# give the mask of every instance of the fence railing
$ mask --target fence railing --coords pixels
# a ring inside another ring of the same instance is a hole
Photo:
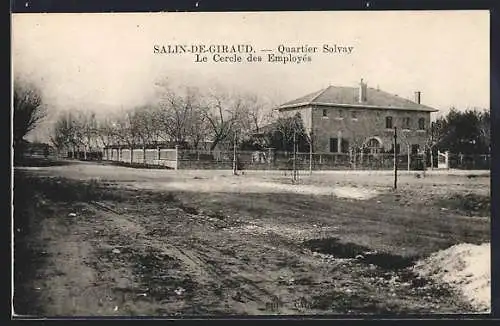
[[[470,154],[456,154],[448,153],[448,160],[449,168],[458,169],[466,169],[464,170],[478,169],[485,170],[490,169],[491,163],[491,155],[487,154],[478,154],[474,155]]]
[[[393,154],[364,154],[358,153],[354,154],[336,153],[295,153],[267,150],[262,151],[236,151],[236,158],[238,166],[243,169],[268,169],[289,170],[293,169],[294,164],[296,169],[329,169],[393,169],[394,165],[394,158]],[[179,150],[179,166],[197,167],[202,168],[209,165],[222,168],[231,167],[234,160],[234,152],[226,151],[217,151],[211,152],[205,151]],[[419,169],[423,169],[423,157],[419,155],[398,154],[397,159],[398,169]],[[410,158],[410,164],[407,163]]]
[[[131,150],[126,148],[105,148],[102,153],[102,159],[105,160],[139,164],[158,165],[176,169],[232,169],[235,159],[238,169],[255,170],[290,170],[294,169],[303,170],[390,170],[394,168],[394,154],[388,153],[367,154],[363,153],[297,153],[278,151],[271,149],[253,151],[201,150],[150,148],[139,148]],[[432,168],[449,169],[489,169],[491,158],[489,154],[477,155],[468,155],[445,153],[440,152],[436,155],[426,154],[396,154],[396,162],[398,170],[422,170]]]

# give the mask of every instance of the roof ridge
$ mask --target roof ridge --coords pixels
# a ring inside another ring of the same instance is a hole
[[[281,105],[280,108],[290,108],[317,104],[320,105],[333,105],[360,106],[355,95],[351,99],[352,93],[356,91],[357,87],[330,85],[316,92],[307,95],[303,97],[286,103]],[[429,111],[438,111],[438,110],[424,104],[415,102],[410,98],[394,94],[379,88],[367,87],[368,90],[379,95],[373,97],[372,100],[365,103],[371,107],[377,107],[381,109],[397,109],[406,110]]]
[[[312,98],[308,103],[309,104],[311,104],[325,92],[327,92],[325,91],[331,87],[333,86],[331,85],[329,85],[329,86],[319,91],[317,95]]]
[[[422,106],[426,106],[424,104],[418,103],[411,99],[403,96],[399,96],[398,94],[395,94],[379,89],[376,91],[384,93],[390,96],[397,97],[400,99],[410,103],[415,104]]]

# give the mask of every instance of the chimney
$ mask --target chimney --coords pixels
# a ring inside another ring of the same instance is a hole
[[[421,99],[421,92],[419,91],[415,91],[414,95],[415,95],[414,103],[415,102],[419,104],[422,104],[420,103]]]
[[[359,100],[358,98],[359,103],[361,103],[366,102],[367,98],[367,84],[365,83],[363,83],[363,79],[361,79],[359,87]]]

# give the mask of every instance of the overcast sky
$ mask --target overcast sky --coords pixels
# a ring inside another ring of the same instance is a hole
[[[65,108],[92,109],[107,112],[140,104],[154,97],[154,82],[163,76],[178,84],[204,86],[216,83],[226,87],[256,93],[270,99],[278,104],[318,90],[329,85],[355,86],[362,77],[370,87],[376,87],[399,96],[412,98],[414,91],[422,91],[422,103],[446,112],[452,105],[459,108],[474,107],[489,108],[489,13],[485,11],[423,11],[401,12],[282,12],[234,13],[40,14],[12,14],[13,74],[31,79],[40,84],[46,102],[52,113]],[[321,48],[323,44],[354,46],[351,55],[314,54],[311,62],[283,64],[266,62],[252,64],[194,63],[194,55],[161,55],[153,53],[153,45],[182,44],[243,44],[252,44],[259,55],[261,49],[275,49],[281,44],[288,46],[310,45]]]

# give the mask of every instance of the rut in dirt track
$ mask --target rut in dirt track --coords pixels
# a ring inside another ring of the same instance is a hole
[[[64,216],[71,239],[82,246],[87,245],[94,249],[82,261],[97,274],[96,285],[84,293],[105,291],[110,298],[109,311],[129,315],[215,314],[382,313],[405,313],[431,312],[435,309],[446,312],[460,312],[465,306],[451,293],[424,281],[415,284],[413,275],[403,273],[411,258],[380,250],[368,255],[374,249],[363,246],[358,242],[347,242],[344,237],[359,233],[359,222],[367,230],[366,223],[374,227],[393,223],[392,234],[388,237],[384,232],[379,236],[397,249],[399,233],[393,232],[402,224],[415,225],[405,215],[397,219],[395,210],[390,213],[387,221],[377,220],[384,207],[373,209],[370,216],[364,216],[373,202],[354,205],[352,201],[328,198],[286,194],[207,194],[123,189],[119,186],[94,182],[75,192],[78,183],[60,179],[30,182],[35,191],[39,191],[48,203],[55,206],[52,216]],[[320,239],[315,232],[324,226],[328,227]],[[352,218],[346,211],[339,215],[337,211],[351,209],[354,213]],[[70,211],[77,215],[69,221],[67,217]],[[310,214],[312,206],[318,208],[314,215]],[[444,241],[437,237],[435,241]]]

